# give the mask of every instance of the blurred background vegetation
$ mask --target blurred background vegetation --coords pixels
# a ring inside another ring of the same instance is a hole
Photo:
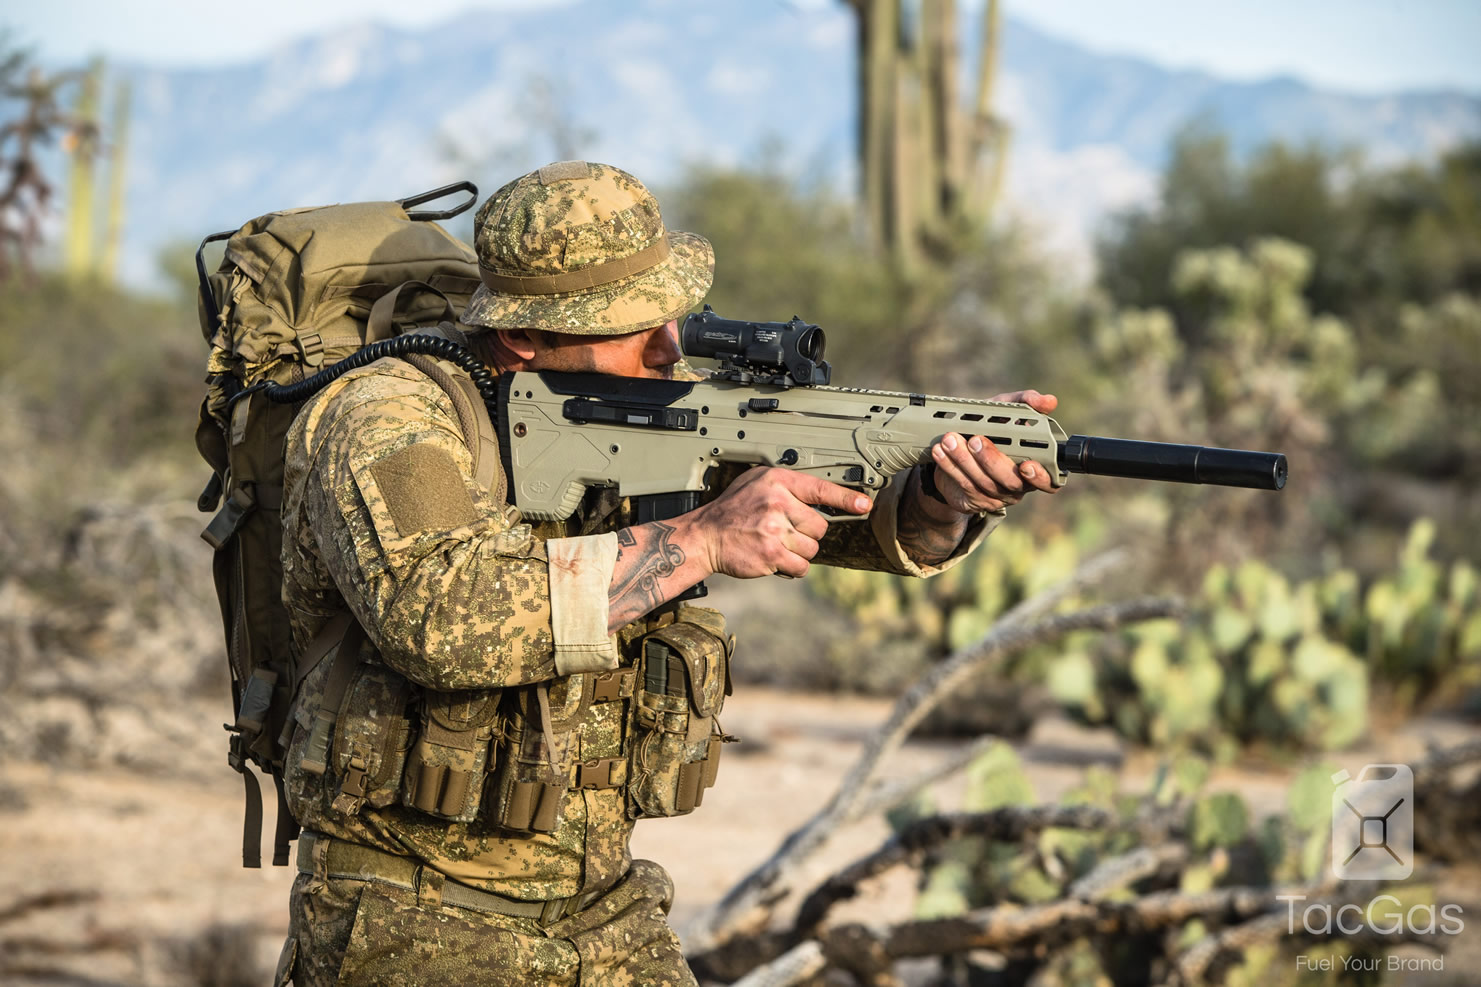
[[[1059,419],[1072,431],[1284,451],[1292,464],[1291,484],[1281,495],[1078,477],[1060,498],[1031,497],[983,553],[927,584],[862,573],[818,571],[803,587],[816,630],[742,661],[743,674],[787,685],[887,693],[984,631],[1003,610],[1069,574],[1078,559],[1119,544],[1140,548],[1139,590],[1195,588],[1196,610],[1186,623],[1036,650],[1015,660],[1009,680],[984,684],[936,717],[938,728],[1022,733],[1038,712],[1056,705],[1143,743],[1185,745],[1227,757],[1249,742],[1299,748],[1337,748],[1364,734],[1370,702],[1391,711],[1476,702],[1481,636],[1476,568],[1481,527],[1481,145],[1462,146],[1431,161],[1373,168],[1354,151],[1272,145],[1240,160],[1218,132],[1192,125],[1177,138],[1156,201],[1118,216],[1101,232],[1094,282],[1070,279],[1028,230],[994,211],[1008,129],[991,111],[991,57],[967,100],[936,71],[954,23],[926,17],[899,48],[878,48],[879,4],[860,8],[860,199],[791,173],[765,155],[753,168],[695,167],[662,194],[672,226],[704,231],[720,258],[710,302],[722,313],[772,319],[797,314],[828,328],[836,382],[973,396],[1029,385],[1060,395]],[[186,504],[199,473],[187,440],[202,377],[190,245],[168,249],[157,260],[174,292],[146,298],[115,284],[107,248],[125,214],[118,190],[129,93],[106,87],[102,64],[47,77],[18,52],[4,62],[9,105],[18,110],[5,145],[12,181],[0,292],[0,438],[11,466],[0,483],[0,560],[13,591],[57,603],[79,586],[145,586],[150,572],[64,572],[82,520],[130,505]],[[43,147],[66,151],[69,207],[59,268],[38,267],[40,222],[52,200]],[[882,92],[911,92],[909,112],[881,112]],[[889,82],[912,73],[932,83],[903,88]],[[995,51],[989,10],[983,50]]]
[[[868,251],[843,204],[776,174],[698,172],[667,198],[681,223],[710,235],[720,259],[712,301],[719,310],[783,318],[795,311],[827,328],[837,382],[977,395],[1030,385],[1060,396],[1058,419],[1072,431],[1284,451],[1292,464],[1291,483],[1281,495],[1076,476],[1062,496],[1019,507],[988,548],[954,571],[926,583],[844,571],[819,571],[805,585],[820,604],[850,615],[846,632],[832,627],[821,648],[789,647],[768,674],[800,684],[894,691],[929,661],[969,642],[1008,606],[1068,575],[1078,557],[1118,543],[1150,552],[1138,589],[1194,588],[1203,608],[1192,626],[1154,632],[1095,656],[1024,656],[1022,677],[1142,741],[1211,744],[1216,736],[1337,747],[1358,737],[1371,696],[1403,707],[1472,701],[1481,678],[1481,614],[1474,564],[1481,546],[1481,448],[1481,288],[1481,148],[1464,147],[1429,165],[1372,170],[1350,155],[1273,146],[1237,163],[1220,137],[1195,130],[1178,140],[1157,204],[1120,217],[1100,240],[1101,278],[1084,288],[1063,280],[1022,229],[987,229],[922,288]]]
[[[1464,146],[1429,161],[1377,168],[1353,151],[1273,145],[1240,159],[1219,133],[1198,125],[1177,138],[1155,202],[1116,217],[1098,239],[1096,278],[1085,284],[994,206],[1008,130],[992,113],[990,70],[966,101],[951,87],[896,87],[902,72],[939,80],[929,60],[952,26],[926,20],[918,51],[880,51],[867,15],[890,4],[861,4],[860,198],[765,163],[741,170],[698,166],[660,193],[669,225],[709,236],[719,261],[710,303],[724,315],[783,320],[794,313],[827,328],[835,383],[975,396],[1026,386],[1057,394],[1068,431],[1286,452],[1292,476],[1283,494],[1076,477],[1062,496],[1030,498],[968,562],[929,582],[819,568],[801,586],[720,586],[720,602],[733,601],[743,643],[737,675],[784,686],[896,694],[934,662],[980,637],[1005,610],[1066,578],[1082,560],[1109,547],[1134,546],[1141,561],[1119,592],[1181,591],[1191,602],[1186,620],[1149,622],[1111,635],[1084,633],[1017,655],[998,678],[963,691],[932,718],[937,730],[1023,735],[1046,710],[1112,729],[1128,743],[1190,758],[1189,799],[1201,789],[1204,762],[1344,749],[1423,711],[1481,712],[1481,146]],[[13,753],[55,760],[145,758],[140,745],[108,740],[118,715],[188,738],[195,728],[156,717],[160,697],[225,699],[227,692],[192,501],[206,474],[190,444],[204,373],[188,244],[158,258],[176,291],[147,298],[112,282],[107,252],[80,248],[124,221],[117,183],[93,172],[126,137],[126,108],[103,127],[98,69],[47,79],[19,55],[3,62],[9,107],[27,108],[1,145],[9,186],[0,283],[0,735]],[[1220,881],[1229,848],[1254,846],[1264,876],[1313,872],[1309,842],[1325,820],[1294,811],[1284,832],[1255,831],[1242,806],[1189,802],[1200,861],[1180,879],[1186,889]],[[943,914],[997,900],[1037,901],[1061,893],[1007,850],[980,843],[948,852],[923,887],[923,913]],[[38,222],[52,202],[42,146],[66,149],[74,193],[63,265],[43,264]],[[1107,835],[1059,852],[1083,857],[1078,874],[1123,846]],[[886,91],[922,101],[904,113],[876,113]],[[1021,770],[998,753],[976,769],[983,778]],[[1089,779],[1086,799],[1116,809],[1105,779]],[[978,779],[980,809],[1015,802]]]

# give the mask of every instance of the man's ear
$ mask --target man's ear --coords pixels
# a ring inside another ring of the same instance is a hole
[[[508,372],[526,370],[537,351],[537,345],[531,334],[523,329],[501,329],[494,331],[493,344],[498,363]]]

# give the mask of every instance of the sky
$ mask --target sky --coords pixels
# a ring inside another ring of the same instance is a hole
[[[1224,78],[1247,80],[1288,73],[1327,88],[1367,93],[1424,88],[1454,88],[1481,93],[1481,3],[1476,0],[1038,0],[1004,0],[1004,11],[1059,37],[1102,52],[1135,55],[1172,67],[1200,69]],[[31,45],[48,62],[70,63],[98,53],[118,59],[176,66],[249,61],[282,43],[344,23],[373,19],[402,26],[432,27],[471,7],[529,7],[567,5],[571,0],[254,0],[248,5],[152,0],[50,0],[12,5],[0,17],[13,42]],[[776,3],[797,7],[837,5],[842,0],[704,0],[708,2]],[[979,8],[984,0],[961,0],[967,8]]]

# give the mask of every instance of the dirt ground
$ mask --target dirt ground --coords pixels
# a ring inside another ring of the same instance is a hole
[[[291,869],[243,870],[239,865],[242,783],[226,766],[219,720],[202,707],[202,747],[182,752],[173,773],[56,769],[33,763],[0,764],[0,967],[15,984],[244,984],[265,982],[282,939]],[[694,815],[639,825],[633,854],[661,861],[673,874],[678,893],[672,920],[678,928],[775,848],[782,837],[818,809],[855,758],[862,740],[889,711],[889,700],[801,694],[747,686],[728,703],[724,727],[744,741],[729,748],[717,786]],[[1124,752],[1115,736],[1048,718],[1019,746],[1040,800],[1052,801],[1078,781],[1087,763],[1103,762],[1117,769],[1125,790],[1143,790],[1156,767],[1152,755]],[[1329,758],[1350,770],[1370,761],[1417,758],[1429,743],[1447,744],[1481,735],[1475,724],[1431,718],[1413,722],[1374,745]],[[1293,765],[1217,769],[1210,786],[1240,790],[1258,815],[1281,811]],[[836,834],[798,883],[805,891],[842,864],[873,849],[888,835],[884,821],[874,818]],[[867,894],[839,914],[878,922],[907,915],[914,889],[910,874],[897,870],[872,883]],[[889,765],[890,778],[920,772],[953,749],[950,740],[910,742]],[[1445,963],[1449,971],[1481,970],[1481,924],[1457,939]],[[1464,900],[1481,923],[1481,881],[1469,872],[1439,888],[1440,900]],[[1431,985],[1473,982],[1450,973],[1417,975],[1410,983]],[[937,784],[938,804],[951,807],[960,779]]]

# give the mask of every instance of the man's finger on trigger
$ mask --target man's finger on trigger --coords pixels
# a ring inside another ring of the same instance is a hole
[[[814,539],[821,539],[827,533],[828,523],[827,517],[814,507],[799,503],[786,511],[788,519],[796,530]]]
[[[867,513],[872,505],[870,498],[852,489],[807,474],[789,473],[800,481],[792,486],[793,493],[802,502],[818,506],[830,507],[847,512],[859,514]]]

